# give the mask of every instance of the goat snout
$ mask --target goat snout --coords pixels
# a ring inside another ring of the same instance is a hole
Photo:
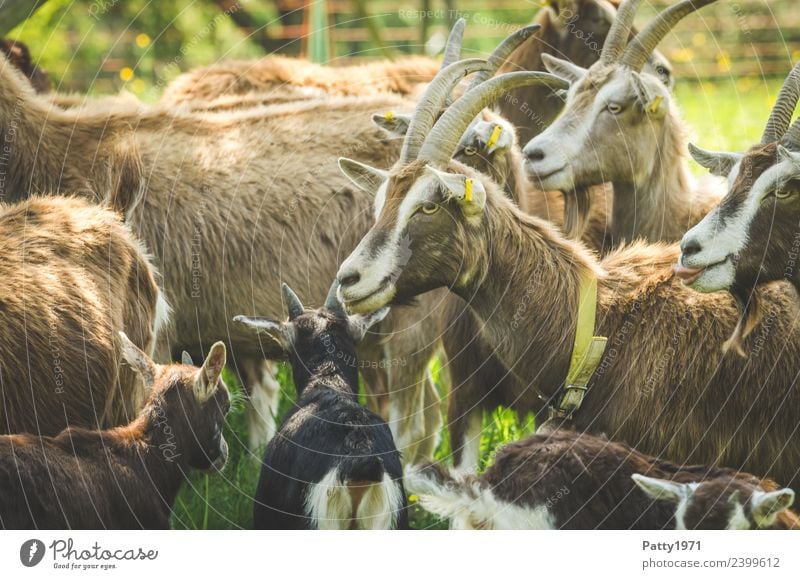
[[[544,160],[546,155],[544,149],[539,147],[536,147],[529,149],[526,148],[524,152],[525,152],[526,159],[530,162],[540,162]]]
[[[681,242],[680,247],[683,257],[690,257],[699,253],[702,251],[702,246],[698,240],[694,237],[690,236],[685,236]]]
[[[351,287],[359,283],[361,279],[361,273],[356,268],[351,266],[352,267],[344,267],[338,272],[337,278],[341,287],[344,288]]]

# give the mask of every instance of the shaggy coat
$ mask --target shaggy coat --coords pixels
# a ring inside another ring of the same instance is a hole
[[[771,481],[763,481],[752,475],[725,468],[679,464],[644,454],[624,444],[599,436],[558,430],[548,433],[538,433],[518,442],[510,443],[499,450],[492,465],[480,477],[452,472],[434,465],[409,469],[407,484],[410,492],[420,495],[421,506],[452,520],[453,527],[482,529],[519,528],[586,530],[599,529],[722,529],[743,527],[738,518],[739,508],[746,516],[751,514],[750,500],[756,491],[774,491],[778,487]],[[644,475],[681,484],[693,485],[694,490],[683,509],[666,500],[655,500],[637,485],[631,475]],[[749,528],[800,529],[800,521],[791,511],[781,510],[773,520],[751,521]]]
[[[609,338],[605,354],[591,380],[582,406],[574,415],[574,425],[580,430],[608,433],[648,453],[676,460],[717,464],[767,475],[785,485],[799,485],[800,445],[793,410],[800,402],[800,388],[795,380],[800,370],[800,312],[793,289],[773,284],[760,290],[766,316],[745,344],[751,358],[723,354],[721,347],[740,317],[732,296],[717,294],[700,294],[684,287],[671,271],[679,253],[676,246],[635,244],[618,250],[599,261],[581,244],[564,239],[551,224],[522,213],[491,181],[462,165],[451,162],[448,173],[467,176],[485,187],[485,204],[476,215],[464,209],[457,198],[444,197],[442,188],[414,189],[417,179],[432,178],[423,160],[393,170],[385,184],[387,197],[374,227],[340,269],[343,297],[359,312],[382,306],[386,300],[401,301],[443,285],[467,301],[480,319],[489,345],[519,380],[520,389],[504,393],[504,402],[522,411],[538,407],[538,394],[555,401],[566,376],[574,338],[579,280],[588,274],[598,278],[596,334]],[[369,293],[374,268],[382,267],[368,256],[379,254],[390,263],[398,263],[391,250],[382,245],[397,225],[398,208],[410,190],[431,196],[444,209],[415,222],[404,231],[415,250],[402,266],[391,286],[369,301],[359,303],[356,296]]]
[[[0,436],[0,529],[168,529],[171,510],[181,484],[190,469],[219,470],[225,463],[227,447],[221,432],[230,403],[227,390],[219,377],[225,361],[223,344],[215,344],[202,369],[187,365],[155,366],[144,353],[128,342],[127,348],[135,352],[134,356],[124,351],[126,358],[140,372],[150,392],[147,402],[136,419],[126,426],[101,431],[70,427],[53,438],[23,434]]]
[[[429,82],[439,70],[439,64],[436,60],[420,57],[410,57],[395,61],[382,61],[343,67],[317,65],[302,59],[271,55],[254,61],[225,61],[181,75],[165,89],[161,102],[168,105],[186,105],[192,108],[219,110],[259,104],[278,104],[329,96],[366,96],[392,93],[403,96],[410,96],[416,93],[420,84]]]
[[[0,296],[4,325],[0,340],[0,390],[1,398],[0,433],[26,432],[53,436],[69,425],[93,428],[123,424],[136,414],[143,401],[143,391],[132,371],[120,368],[116,332],[123,330],[146,351],[153,351],[158,315],[165,316],[153,268],[141,246],[117,214],[73,197],[34,197],[21,202],[0,205],[0,242],[5,256],[0,265]],[[110,201],[120,210],[128,205],[130,189],[124,184]]]
[[[247,281],[273,278],[276,270],[301,293],[321,301],[341,256],[349,252],[374,220],[369,196],[352,186],[337,168],[336,160],[344,151],[366,162],[387,167],[397,156],[400,144],[387,138],[371,123],[368,112],[408,107],[398,96],[329,98],[325,101],[251,109],[224,115],[185,114],[160,108],[96,113],[83,109],[62,111],[36,97],[15,69],[0,62],[0,137],[13,130],[3,192],[8,200],[24,199],[35,189],[63,193],[85,192],[91,197],[108,184],[106,166],[119,138],[131,138],[140,149],[147,190],[130,217],[131,227],[153,253],[163,275],[163,289],[175,314],[159,345],[157,359],[165,360],[185,350],[198,355],[204,342],[224,336],[238,358],[280,357],[282,353],[273,343],[230,323],[230,312],[280,313],[282,309],[280,294],[271,286]],[[424,377],[428,360],[437,345],[434,318],[409,310],[391,315],[378,345],[369,340],[361,354],[366,368],[384,375],[390,365],[394,370],[389,388],[410,396],[412,405],[395,410],[400,420],[411,421],[409,439],[419,440],[419,432],[435,432],[440,422],[433,385]],[[433,437],[423,443],[432,451]],[[432,409],[418,415],[416,409]],[[435,401],[423,404],[424,396]]]

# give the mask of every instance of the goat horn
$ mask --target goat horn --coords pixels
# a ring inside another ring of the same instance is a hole
[[[450,32],[445,46],[443,58],[440,69],[441,70],[460,59],[462,45],[466,22],[465,18],[459,18],[453,26]]]
[[[717,0],[683,0],[665,9],[641,31],[637,35],[628,45],[621,59],[621,63],[637,71],[641,70],[659,43],[675,26],[685,16]]]
[[[506,92],[523,86],[544,85],[554,90],[568,88],[568,83],[562,79],[548,73],[524,71],[504,74],[487,81],[475,89],[467,93],[447,109],[431,131],[420,150],[419,157],[425,159],[435,166],[444,166],[449,162],[464,132],[480,111]]]
[[[761,141],[762,145],[780,140],[783,136],[787,142],[796,142],[800,128],[796,127],[797,123],[790,128],[789,127],[795,108],[800,97],[800,62],[798,62],[787,76],[780,91],[767,123]]]
[[[409,125],[406,137],[403,144],[400,159],[401,163],[407,163],[417,158],[418,153],[448,96],[463,77],[474,72],[488,69],[488,64],[485,60],[477,59],[466,59],[454,63],[441,70],[430,83],[417,106]]]
[[[337,292],[339,285],[339,281],[335,278],[330,288],[325,301],[324,307],[330,311],[335,313],[338,315],[346,317],[347,315],[341,302],[338,297]]]
[[[533,24],[519,29],[500,43],[491,54],[487,60],[489,66],[488,70],[478,72],[473,78],[467,90],[471,90],[480,84],[491,78],[519,46],[539,30],[541,26],[537,24]]]
[[[281,286],[283,298],[287,305],[287,308],[290,321],[303,314],[305,308],[296,294],[285,282]]]
[[[619,8],[606,38],[601,54],[600,60],[607,64],[611,64],[615,62],[623,52],[628,42],[633,24],[634,17],[641,0],[626,0]]]

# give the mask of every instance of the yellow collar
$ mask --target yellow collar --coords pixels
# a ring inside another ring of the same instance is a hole
[[[588,272],[581,276],[575,338],[569,368],[563,389],[563,393],[556,406],[551,409],[551,418],[571,418],[574,412],[580,408],[587,390],[588,383],[601,361],[607,342],[607,337],[594,336],[597,300],[597,278]]]

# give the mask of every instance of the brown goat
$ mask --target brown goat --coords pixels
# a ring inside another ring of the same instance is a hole
[[[227,458],[227,444],[222,434],[225,416],[230,406],[229,394],[220,376],[225,363],[225,346],[219,342],[213,345],[202,367],[197,369],[186,355],[182,365],[158,366],[120,332],[122,356],[142,378],[149,393],[148,400],[136,419],[126,426],[100,431],[71,427],[52,438],[23,434],[0,436],[0,529],[168,529],[171,509],[186,474],[190,469],[217,471],[223,468]]]
[[[795,493],[749,474],[726,468],[681,465],[641,453],[627,445],[603,437],[562,430],[557,430],[508,444],[499,450],[492,465],[480,476],[450,471],[435,465],[407,468],[406,482],[409,492],[419,495],[422,507],[451,521],[451,527],[459,529],[570,529],[574,530],[619,529],[659,530],[666,529],[800,529],[800,519],[789,510]]]
[[[34,197],[17,203],[0,205],[0,238],[5,252],[0,271],[5,287],[0,294],[6,321],[0,339],[0,374],[4,412],[0,416],[0,433],[26,432],[54,435],[70,424],[90,428],[125,423],[144,401],[136,376],[127,369],[119,369],[115,331],[126,330],[147,352],[153,349],[159,325],[167,314],[150,261],[119,215],[76,198],[56,197]],[[107,202],[122,214],[137,202],[141,178],[134,161],[115,158],[118,163],[111,179],[117,181]]]
[[[381,61],[358,65],[337,67],[319,65],[300,59],[275,55],[270,55],[254,61],[225,61],[191,71],[178,77],[165,90],[160,103],[170,105],[183,105],[204,110],[221,110],[246,106],[287,103],[329,96],[367,96],[391,93],[403,96],[411,96],[419,89],[419,85],[430,81],[440,69],[437,60],[421,57],[410,57],[394,61]]]
[[[369,196],[351,185],[338,170],[335,159],[345,150],[375,165],[388,166],[397,156],[400,143],[386,139],[364,112],[409,107],[399,96],[343,97],[221,114],[186,114],[158,107],[98,114],[85,109],[60,110],[38,98],[13,67],[0,63],[0,131],[5,135],[14,128],[3,191],[7,199],[24,199],[31,190],[89,194],[107,184],[106,166],[119,138],[132,136],[141,153],[147,189],[130,217],[131,226],[154,254],[162,272],[164,293],[175,312],[159,346],[157,360],[166,360],[184,350],[196,355],[208,341],[225,336],[234,363],[241,359],[280,357],[283,353],[270,342],[230,324],[230,312],[257,312],[276,316],[283,310],[280,293],[271,286],[247,281],[273,278],[276,272],[311,301],[323,299],[341,256],[349,252],[374,220]],[[438,344],[434,318],[409,308],[400,308],[382,323],[380,333],[369,334],[360,351],[364,367],[371,372],[391,375],[399,397],[408,396],[410,406],[395,409],[392,428],[403,430],[406,421],[413,425],[409,435],[398,438],[398,447],[422,431],[434,433],[441,423],[435,390],[426,373],[427,363]],[[434,310],[442,295],[422,298]],[[419,398],[423,382],[428,404]],[[404,448],[407,458],[414,457],[414,448]],[[425,444],[431,449],[435,439],[432,435]],[[418,420],[433,425],[423,429]]]
[[[573,417],[577,429],[606,432],[651,454],[749,470],[770,476],[790,485],[799,485],[800,445],[793,410],[800,402],[800,388],[794,380],[800,368],[800,327],[796,322],[799,308],[792,289],[773,285],[759,291],[770,323],[757,328],[749,345],[759,347],[750,361],[722,354],[720,347],[738,320],[738,311],[731,296],[699,293],[684,288],[671,271],[679,251],[675,246],[635,244],[615,251],[600,261],[581,244],[565,239],[551,224],[522,213],[489,178],[450,159],[460,137],[474,118],[499,92],[527,83],[553,82],[541,73],[511,73],[488,81],[453,104],[432,127],[418,124],[425,137],[409,132],[407,138],[421,145],[375,182],[377,221],[352,254],[343,262],[338,274],[341,296],[350,309],[364,313],[445,286],[465,300],[483,323],[484,336],[501,361],[519,379],[520,389],[503,392],[504,404],[523,411],[539,406],[539,392],[548,400],[559,400],[572,355],[580,281],[593,276],[598,283],[596,334],[609,338],[605,355],[593,375],[584,401]]]

